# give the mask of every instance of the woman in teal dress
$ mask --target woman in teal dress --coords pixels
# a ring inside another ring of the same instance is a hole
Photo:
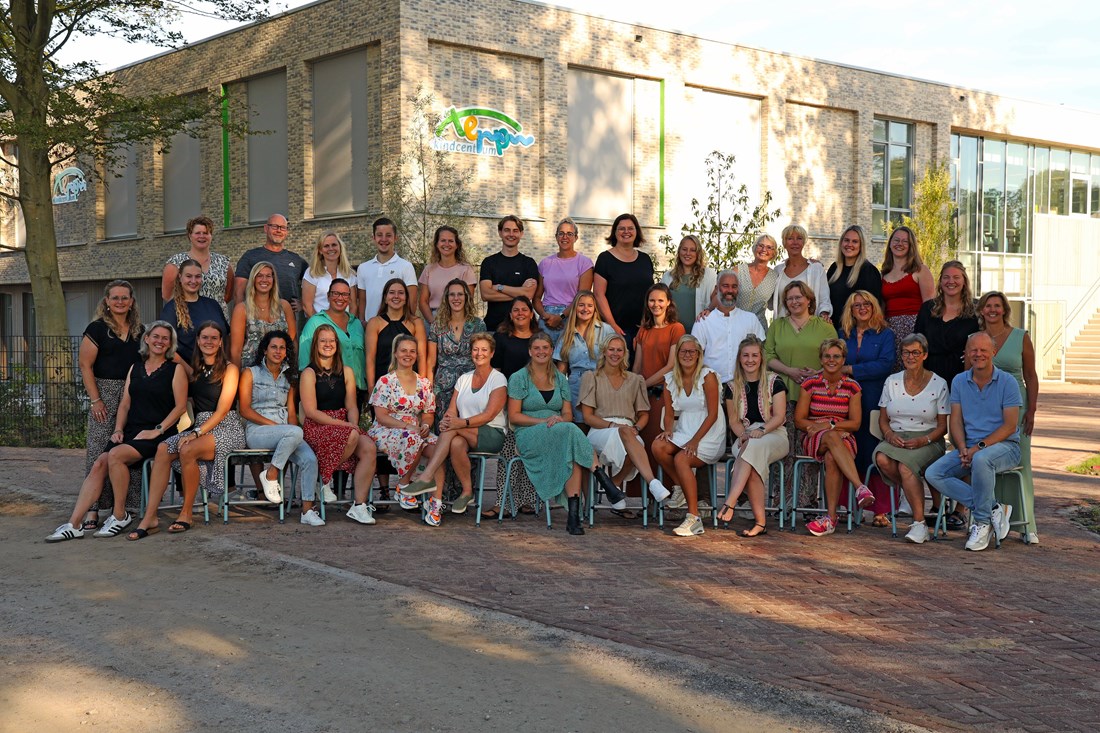
[[[980,298],[978,305],[980,326],[993,340],[995,349],[994,366],[1010,374],[1017,380],[1025,408],[1020,413],[1020,441],[1024,499],[1027,503],[1028,526],[1024,541],[1031,544],[1037,544],[1039,540],[1036,527],[1034,504],[1034,488],[1031,463],[1031,439],[1037,407],[1039,383],[1035,365],[1035,352],[1033,344],[1026,330],[1012,327],[1008,322],[1011,310],[1007,297],[999,291],[989,291]]]
[[[508,417],[514,431],[519,454],[539,497],[544,501],[550,501],[564,492],[567,498],[568,518],[567,528],[570,534],[584,534],[580,516],[580,497],[582,469],[592,469],[598,466],[596,454],[583,432],[572,421],[571,398],[568,381],[554,366],[552,359],[553,341],[546,333],[538,331],[531,338],[529,348],[530,361],[527,367],[516,372],[508,380]]]

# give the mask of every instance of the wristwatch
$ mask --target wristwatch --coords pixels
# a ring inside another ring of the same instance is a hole
[[[164,428],[163,424],[158,424],[154,427],[158,432],[162,433],[164,432]]]
[[[497,292],[503,292],[504,286],[505,285],[497,283],[494,287]]]
[[[835,429],[837,422],[834,418],[830,418],[829,420],[830,428]]]
[[[984,440],[983,441],[979,441],[976,446],[979,449],[984,449],[988,446]]]

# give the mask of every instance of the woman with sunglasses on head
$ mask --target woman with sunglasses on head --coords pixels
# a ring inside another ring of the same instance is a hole
[[[245,436],[240,417],[234,407],[237,397],[239,370],[228,359],[225,336],[218,324],[207,321],[198,328],[197,347],[188,386],[194,417],[191,429],[170,437],[158,446],[149,483],[149,495],[145,514],[137,528],[128,535],[128,540],[134,541],[143,539],[159,527],[158,509],[174,469],[180,474],[182,482],[182,505],[176,520],[168,529],[168,533],[182,533],[191,529],[193,506],[200,487],[205,489],[208,495],[218,496],[226,488],[222,486],[222,468],[229,453],[245,447]]]
[[[575,250],[579,235],[578,227],[572,219],[566,218],[558,223],[555,236],[558,252],[543,259],[538,266],[540,280],[535,293],[534,306],[544,328],[552,337],[556,346],[560,339],[569,306],[578,292],[592,290],[594,274],[592,260]]]
[[[894,333],[888,326],[878,301],[869,290],[856,290],[851,295],[844,308],[840,309],[838,337],[847,343],[847,357],[843,372],[859,383],[862,391],[860,428],[855,434],[857,444],[856,467],[862,477],[873,462],[873,453],[879,441],[871,432],[871,412],[876,409],[886,379],[893,371],[897,351]],[[872,508],[874,513],[873,526],[884,527],[889,525],[888,517],[890,502],[886,487],[878,484],[875,503]]]
[[[768,326],[766,311],[772,303],[779,274],[771,267],[777,256],[778,249],[775,239],[767,234],[761,234],[755,241],[752,248],[753,259],[751,263],[738,263],[737,270],[739,286],[737,302],[737,308],[755,314],[766,331]]]
[[[75,508],[68,522],[60,526],[45,539],[48,543],[82,538],[86,531],[80,526],[91,506],[100,498],[106,477],[111,481],[114,501],[113,511],[95,537],[115,537],[131,524],[132,518],[126,508],[127,487],[130,480],[130,466],[154,456],[160,443],[177,432],[176,424],[187,408],[187,374],[185,369],[174,361],[177,335],[171,325],[163,321],[155,321],[146,327],[140,350],[140,360],[129,369],[114,424],[114,429],[103,451],[82,483]]]
[[[85,472],[87,476],[109,439],[122,395],[126,377],[130,367],[140,360],[139,353],[144,333],[132,285],[124,280],[113,280],[104,288],[104,295],[97,307],[94,318],[85,329],[79,348],[78,361],[83,383],[90,402],[86,433],[86,449]],[[141,481],[137,471],[131,473],[127,505],[136,506],[140,501]],[[85,530],[94,530],[98,528],[99,501],[93,503],[80,526]],[[105,480],[100,499],[104,505],[113,505],[113,491],[110,481]]]

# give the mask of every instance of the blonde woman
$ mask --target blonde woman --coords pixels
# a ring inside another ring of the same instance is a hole
[[[275,268],[270,262],[262,261],[253,266],[247,279],[244,301],[235,306],[230,327],[230,359],[239,367],[253,364],[256,360],[259,343],[267,333],[278,330],[287,332],[293,341],[296,337],[296,323],[289,301],[280,298],[279,286]]]
[[[935,293],[935,278],[927,266],[922,262],[915,233],[908,227],[900,226],[891,231],[881,267],[882,283],[882,298],[887,319],[899,342],[913,332],[917,316],[923,303],[933,298]],[[895,368],[901,367],[901,362],[896,362]]]
[[[869,291],[877,301],[882,301],[882,278],[878,269],[866,259],[866,234],[860,225],[852,225],[846,228],[839,239],[835,263],[831,264],[827,272],[833,314],[842,314],[851,294],[857,290]]]
[[[309,266],[302,278],[302,308],[308,318],[329,308],[328,293],[333,279],[341,278],[349,282],[354,282],[355,270],[351,267],[345,243],[336,232],[329,231],[322,234],[313,252]],[[352,313],[357,313],[355,298],[357,293],[353,287],[350,302],[342,305]]]
[[[793,223],[783,229],[780,237],[788,258],[774,267],[777,277],[773,309],[775,318],[787,315],[787,306],[783,299],[787,287],[791,282],[798,281],[806,283],[813,292],[816,309],[810,314],[819,316],[827,322],[831,321],[832,309],[828,281],[824,267],[818,262],[807,259],[804,254],[804,249],[808,239],[808,234],[805,228],[800,225]]]
[[[185,261],[190,259],[200,263],[203,271],[203,282],[200,294],[218,302],[223,311],[223,317],[228,320],[230,314],[228,309],[233,297],[234,278],[232,265],[228,257],[211,250],[214,226],[213,221],[207,216],[197,216],[187,221],[186,232],[190,247],[188,251],[178,253],[169,258],[163,269],[161,288],[162,299],[166,302],[172,299],[174,286],[180,265]]]
[[[964,354],[968,337],[979,330],[978,312],[972,293],[969,278],[964,265],[956,259],[943,264],[933,300],[923,303],[915,323],[914,332],[923,334],[928,341],[929,351],[926,367],[943,378],[950,385],[955,376],[964,371]]]
[[[742,491],[747,491],[754,518],[754,526],[740,533],[745,537],[753,537],[767,533],[766,518],[766,487],[771,464],[784,458],[789,452],[788,438],[783,428],[786,418],[787,387],[779,375],[767,369],[762,341],[751,334],[740,343],[734,378],[727,386],[725,404],[729,425],[735,437],[731,450],[737,457],[733,469],[728,496],[718,515],[718,520],[728,523],[733,519],[735,506]]]
[[[581,381],[579,400],[585,423],[590,426],[587,438],[597,453],[601,465],[609,467],[612,480],[618,487],[640,473],[657,502],[665,500],[671,494],[656,477],[647,456],[641,435],[650,417],[650,404],[644,380],[640,374],[629,371],[628,352],[624,336],[615,333],[607,340],[595,371],[585,373]],[[628,510],[616,510],[611,510],[626,518],[634,518]]]
[[[580,386],[583,375],[595,369],[604,343],[615,331],[601,321],[597,308],[595,295],[590,291],[582,291],[577,293],[569,309],[569,314],[554,352],[553,357],[560,371],[568,376],[574,422],[583,423],[579,401]]]
[[[698,486],[694,471],[703,466],[715,463],[724,453],[726,445],[726,420],[719,407],[720,387],[717,374],[703,365],[703,349],[698,340],[689,334],[680,338],[674,350],[675,367],[665,378],[663,417],[663,432],[657,436],[652,448],[655,458],[666,474],[682,491],[687,503],[687,513],[681,525],[673,531],[679,536],[702,535],[704,530],[698,507]]]
[[[680,242],[673,265],[661,278],[661,282],[668,285],[682,325],[689,330],[700,312],[715,306],[714,297],[717,280],[716,272],[706,265],[705,252],[698,238],[693,235],[685,235]]]
[[[753,259],[751,263],[738,263],[737,270],[739,286],[737,302],[737,308],[755,314],[763,327],[767,330],[768,322],[765,312],[770,307],[776,288],[778,274],[772,267],[778,252],[778,247],[774,238],[767,234],[761,234],[755,241],[752,248]]]

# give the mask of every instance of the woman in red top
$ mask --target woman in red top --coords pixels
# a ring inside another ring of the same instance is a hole
[[[818,350],[823,372],[803,381],[794,416],[795,426],[806,433],[803,444],[803,454],[820,458],[825,467],[826,514],[807,524],[807,529],[816,536],[831,534],[835,529],[837,521],[837,509],[844,484],[848,480],[856,487],[856,502],[861,509],[875,501],[872,492],[862,483],[854,459],[857,448],[854,434],[860,427],[862,419],[860,385],[842,372],[847,352],[847,343],[841,339],[825,339]]]
[[[916,317],[923,302],[933,298],[935,291],[935,280],[930,270],[921,260],[915,234],[908,226],[898,226],[890,235],[881,268],[882,276],[882,299],[885,305],[885,314],[898,343],[914,331]],[[900,358],[895,364],[895,372],[901,368]]]

